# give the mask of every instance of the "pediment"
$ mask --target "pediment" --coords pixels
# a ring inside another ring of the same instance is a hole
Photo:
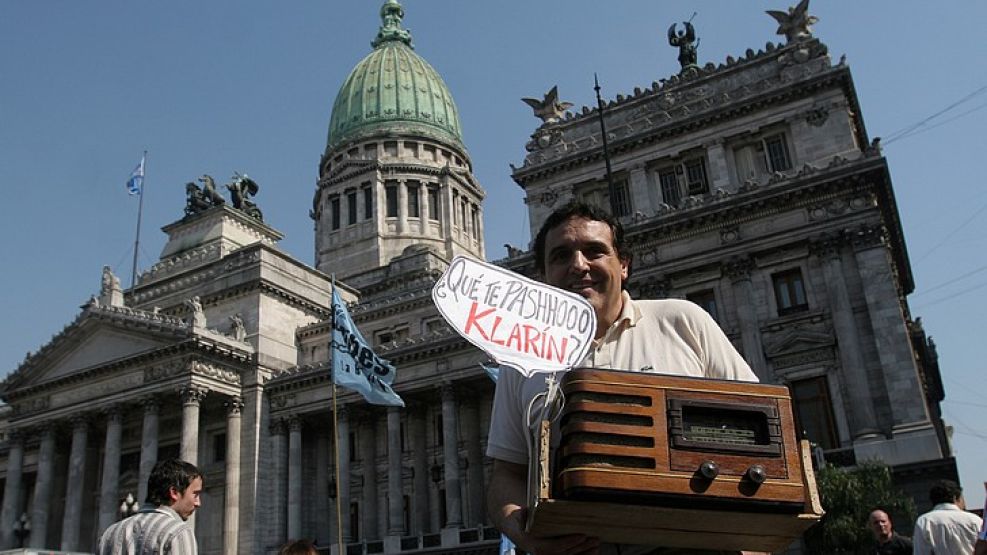
[[[19,389],[57,380],[101,366],[162,348],[182,340],[173,334],[163,333],[159,330],[133,329],[124,324],[83,317],[56,337],[39,351],[41,355],[22,366],[15,387]]]
[[[765,337],[765,354],[769,357],[776,357],[820,349],[827,347],[832,347],[835,343],[833,336],[828,332],[815,329],[793,328],[780,333],[771,337]]]

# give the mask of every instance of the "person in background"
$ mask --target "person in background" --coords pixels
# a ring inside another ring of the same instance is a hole
[[[878,555],[911,555],[913,551],[913,545],[911,539],[901,535],[894,531],[892,521],[889,515],[884,510],[876,509],[869,514],[868,524],[873,534],[875,541],[875,545],[871,553]]]
[[[293,541],[290,541],[282,546],[278,551],[278,555],[318,555],[318,551],[315,547],[313,542],[308,540],[297,540]]]
[[[177,459],[168,459],[159,462],[154,466],[148,480],[146,502],[137,513],[108,527],[99,539],[96,551],[97,555],[141,555],[146,554],[197,555],[197,546],[193,530],[186,522],[201,504],[200,495],[203,489],[202,473],[193,464]]]
[[[938,480],[930,490],[929,497],[934,506],[930,511],[919,516],[916,522],[913,538],[914,555],[972,555],[983,523],[982,519],[973,513],[967,512],[961,488],[956,482],[949,480]]]

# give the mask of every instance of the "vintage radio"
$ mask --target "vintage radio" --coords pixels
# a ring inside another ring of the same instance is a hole
[[[784,548],[821,517],[807,444],[796,442],[789,392],[784,386],[608,370],[580,369],[566,373],[561,384],[563,403],[556,429],[544,421],[538,444],[530,528],[536,534],[588,533],[613,542],[715,549],[777,550]],[[551,454],[552,434],[557,436],[558,447]]]

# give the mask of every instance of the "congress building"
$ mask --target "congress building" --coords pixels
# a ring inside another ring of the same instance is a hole
[[[101,530],[135,509],[155,461],[180,456],[204,471],[204,506],[192,520],[202,554],[273,553],[288,538],[313,538],[326,553],[341,533],[349,553],[495,553],[498,538],[483,510],[491,463],[484,455],[494,384],[479,364],[488,359],[447,326],[432,303],[430,289],[455,255],[484,259],[484,188],[474,177],[454,98],[437,71],[415,52],[397,0],[385,0],[372,51],[354,67],[336,96],[311,211],[315,226],[314,266],[278,249],[279,233],[250,199],[257,185],[245,180],[238,198],[222,199],[210,183],[190,185],[184,213],[178,204],[160,259],[127,291],[107,267],[99,289],[73,320],[8,374],[0,389],[1,549],[17,546],[92,552]],[[597,108],[568,111],[553,92],[537,108],[525,159],[511,171],[523,191],[533,236],[549,212],[574,199],[612,207],[625,225],[634,260],[629,289],[638,298],[685,298],[698,303],[714,317],[763,381],[790,386],[802,435],[817,445],[817,462],[847,466],[875,458],[890,464],[900,486],[923,495],[931,478],[957,476],[938,406],[943,397],[935,350],[907,305],[912,276],[886,160],[865,127],[849,67],[813,35],[802,14],[781,39],[717,63],[699,63],[685,33],[679,36],[681,71],[604,101],[604,137]],[[333,417],[329,357],[331,274],[365,338],[399,369],[393,386],[407,407],[370,406],[356,393],[339,389],[339,412]],[[530,250],[515,248],[495,263],[531,276],[534,267]]]

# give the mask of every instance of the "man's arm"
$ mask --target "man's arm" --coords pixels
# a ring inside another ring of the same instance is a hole
[[[527,514],[526,495],[527,470],[524,465],[494,459],[492,475],[487,495],[488,513],[495,526],[512,540],[518,548],[534,555],[595,554],[599,551],[599,540],[581,535],[572,535],[550,538],[537,538],[525,532],[525,522]]]

